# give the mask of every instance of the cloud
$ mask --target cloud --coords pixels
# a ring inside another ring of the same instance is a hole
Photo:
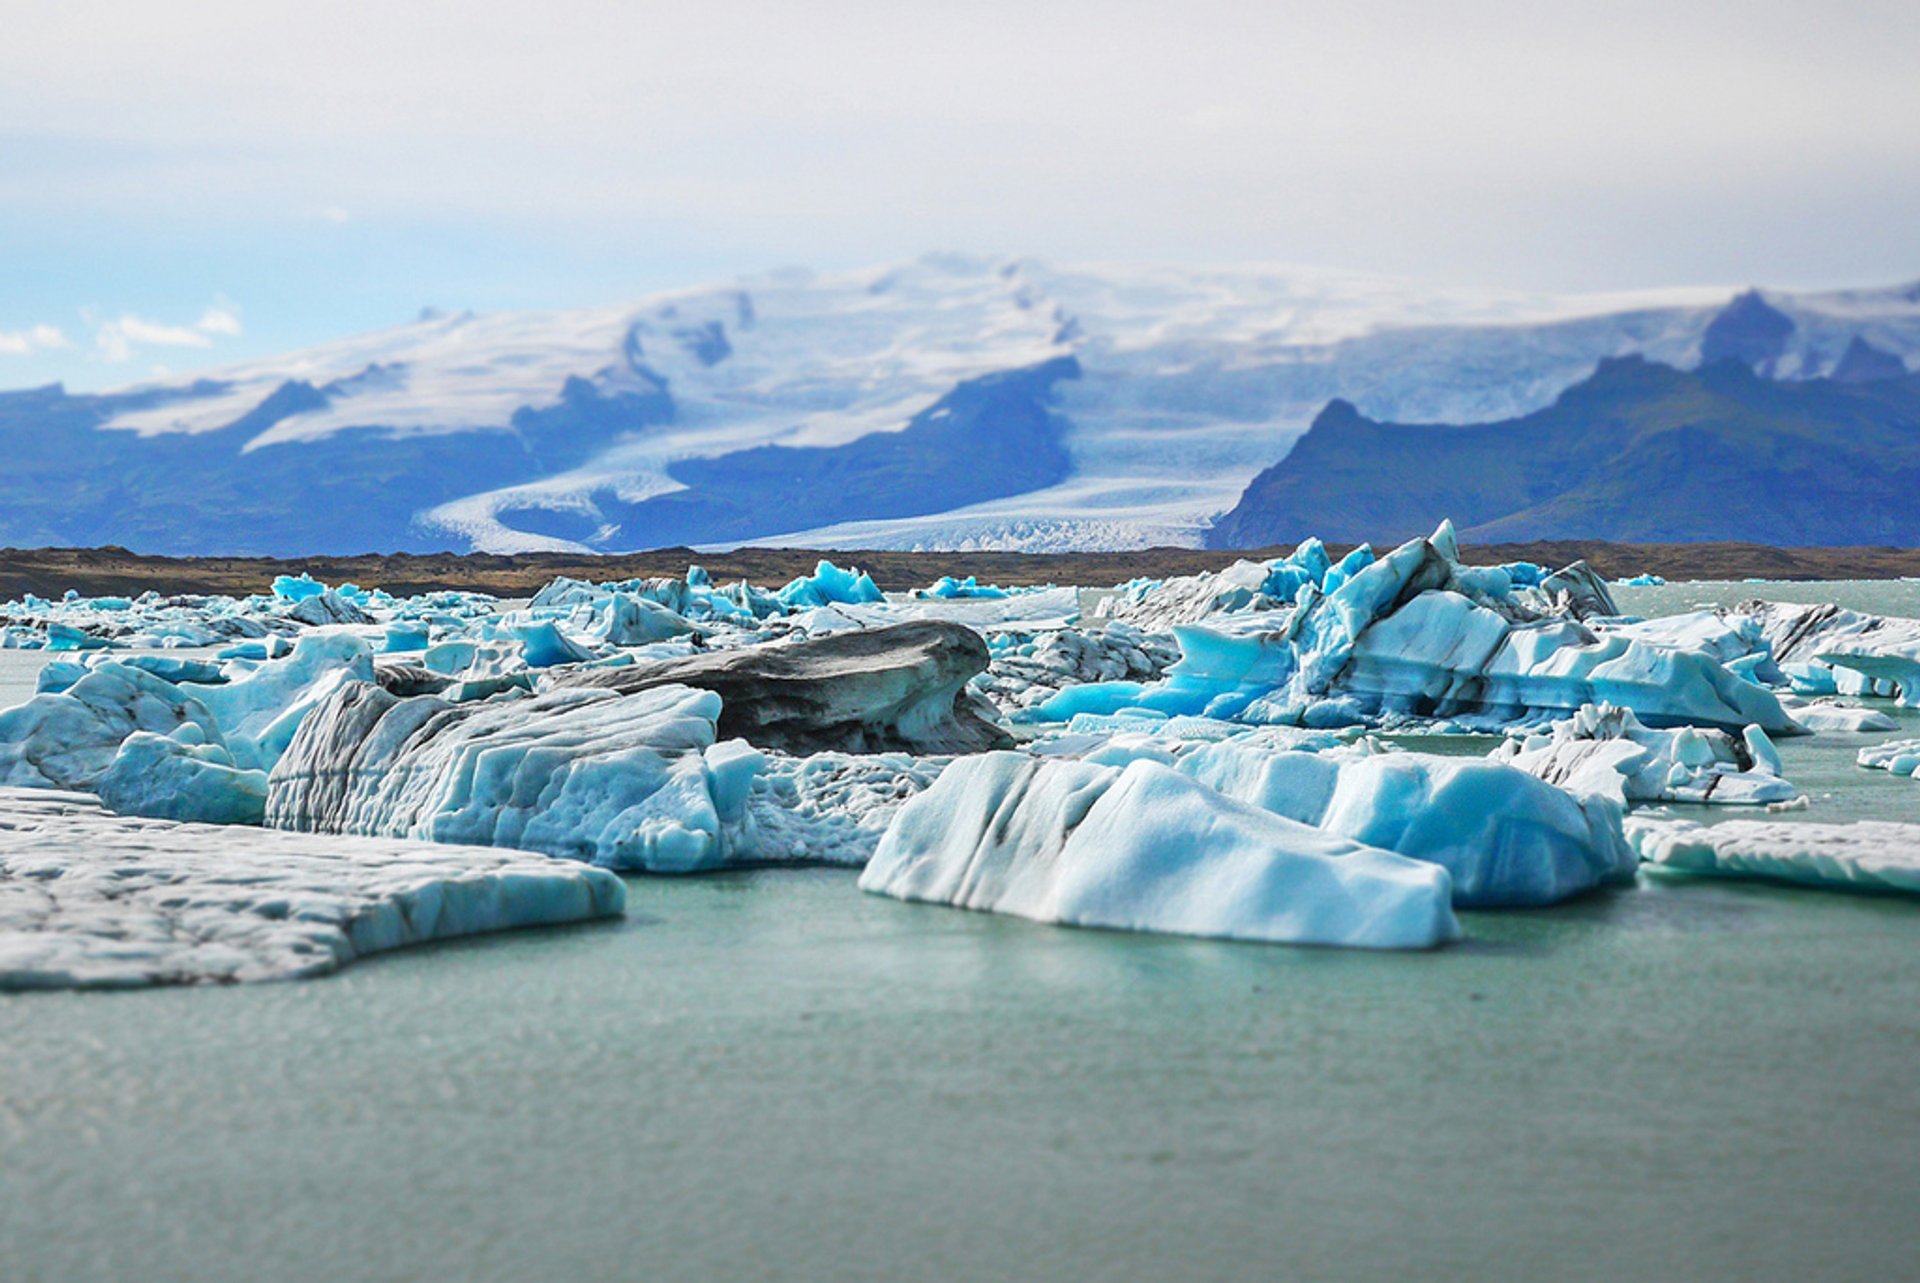
[[[350,220],[351,214],[346,208],[335,205],[324,208],[321,212],[321,217],[326,221],[337,225],[344,224]]]
[[[14,331],[0,331],[0,354],[23,356],[45,351],[68,348],[72,345],[61,329],[55,326],[46,324],[37,324],[25,329]]]
[[[238,337],[242,332],[241,322],[235,310],[230,306],[223,304],[217,304],[206,309],[196,327],[202,334],[230,337]]]
[[[151,321],[129,312],[96,326],[93,338],[99,355],[109,362],[123,362],[131,360],[137,347],[210,348],[215,337],[237,337],[243,332],[237,309],[222,301],[208,307],[193,325],[173,325]]]

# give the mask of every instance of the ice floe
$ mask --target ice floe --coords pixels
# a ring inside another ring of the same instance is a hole
[[[1735,820],[1707,826],[1687,821],[1635,817],[1627,822],[1629,840],[1645,862],[1667,872],[1781,880],[1837,889],[1920,893],[1920,825],[1878,821],[1860,821],[1848,824]]]
[[[287,979],[325,974],[368,954],[432,940],[511,928],[578,922],[622,913],[626,887],[608,871],[542,857],[457,846],[348,837],[325,837],[110,815],[91,797],[48,790],[0,789],[0,989],[134,986]]]

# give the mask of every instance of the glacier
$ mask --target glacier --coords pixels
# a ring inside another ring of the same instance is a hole
[[[830,448],[895,433],[965,382],[1071,357],[1086,375],[1058,390],[1072,474],[1047,488],[938,510],[824,521],[824,512],[766,510],[737,541],[811,547],[1019,548],[1032,551],[1199,543],[1207,527],[1333,396],[1349,398],[1367,414],[1397,421],[1484,422],[1539,408],[1601,360],[1628,352],[1691,366],[1733,287],[1567,297],[1523,291],[1446,289],[1349,273],[1265,267],[1205,270],[943,255],[836,272],[778,271],[603,307],[543,312],[438,315],[275,357],[58,402],[98,423],[92,433],[133,460],[169,444],[198,443],[223,474],[286,468],[294,450],[337,463],[342,484],[419,459],[432,488],[353,491],[363,503],[288,515],[289,556],[318,551],[321,536],[358,549],[392,537],[422,551],[456,539],[482,551],[607,550],[659,545],[620,524],[622,505],[686,493],[675,465],[772,447]],[[1769,372],[1789,379],[1831,374],[1854,337],[1909,362],[1920,352],[1920,310],[1905,287],[1878,290],[1767,293],[1768,304],[1794,323]],[[68,543],[131,542],[109,521],[64,537]],[[205,529],[173,533],[190,552]]]

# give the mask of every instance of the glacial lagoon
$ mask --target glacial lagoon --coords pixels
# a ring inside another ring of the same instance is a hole
[[[1903,899],[1656,875],[1546,911],[1461,912],[1468,940],[1432,954],[1285,948],[1050,927],[861,895],[849,869],[787,869],[631,880],[624,921],[405,949],[311,983],[0,996],[0,1252],[7,1280],[950,1278],[1806,1279],[1903,1277],[1920,1243],[1905,1206],[1920,1177],[1920,1109],[1909,1086],[1920,1043],[1920,909]],[[1858,746],[1920,731],[1920,714],[1876,700],[1900,731],[1780,741],[1786,772],[1813,799],[1807,822],[1915,818],[1920,785],[1853,765]],[[1910,616],[1912,585],[1754,585],[1620,589],[1621,608],[1653,613],[1748,596],[1831,601]],[[39,657],[0,651],[0,703],[10,702]],[[1737,808],[1670,807],[1706,822],[1738,816]]]

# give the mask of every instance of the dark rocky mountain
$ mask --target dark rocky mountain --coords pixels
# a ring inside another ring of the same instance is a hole
[[[1862,383],[1900,377],[1908,373],[1905,363],[1897,354],[1880,349],[1856,334],[1829,376],[1842,383]]]
[[[1772,373],[1774,366],[1785,353],[1796,327],[1792,319],[1766,301],[1758,290],[1750,290],[1733,299],[1707,326],[1701,341],[1700,362],[1703,367],[1730,360],[1741,362],[1763,373]]]
[[[1477,542],[1596,538],[1654,542],[1745,540],[1782,545],[1920,545],[1920,374],[1849,382],[1834,378],[1775,383],[1760,376],[1742,359],[1724,359],[1692,372],[1627,356],[1603,361],[1590,378],[1568,389],[1548,408],[1520,418],[1472,426],[1391,424],[1368,419],[1343,400],[1330,403],[1283,461],[1260,474],[1208,535],[1210,548],[1265,547],[1313,534],[1329,540],[1396,540],[1424,533],[1439,515],[1451,515],[1463,538]]]

